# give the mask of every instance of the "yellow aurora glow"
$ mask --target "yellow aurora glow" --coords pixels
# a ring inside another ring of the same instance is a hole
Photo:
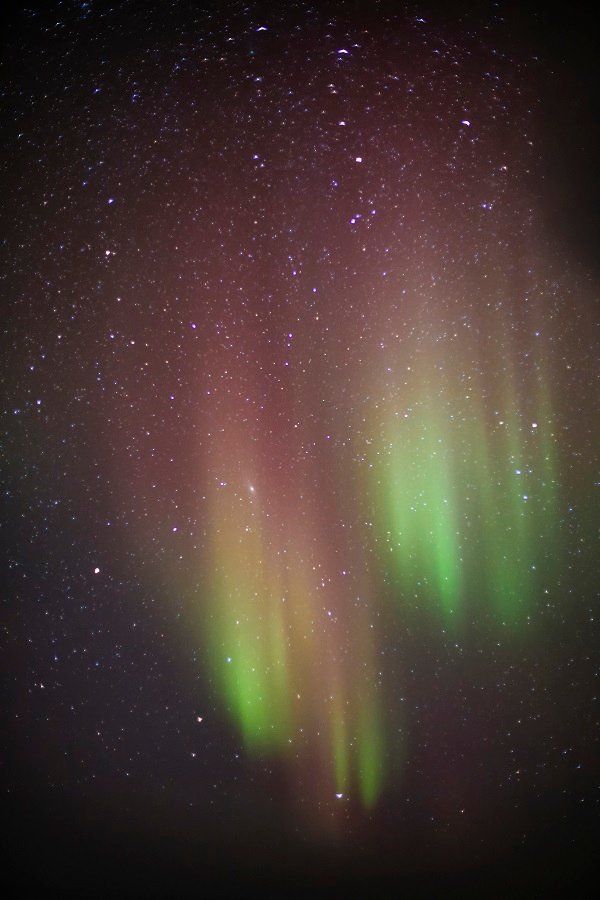
[[[382,703],[377,690],[376,641],[368,599],[372,592],[359,564],[355,575],[339,567],[332,543],[319,520],[314,490],[298,476],[285,490],[276,490],[263,469],[256,448],[260,441],[247,424],[237,423],[232,411],[216,430],[208,496],[209,506],[210,638],[212,675],[241,734],[245,748],[252,754],[281,754],[300,771],[310,771],[314,790],[331,797],[353,791],[367,808],[375,804],[383,782],[385,729]]]

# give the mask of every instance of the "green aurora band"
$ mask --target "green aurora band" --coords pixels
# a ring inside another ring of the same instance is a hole
[[[455,362],[452,367],[433,346],[401,385],[389,388],[376,407],[376,440],[370,443],[370,491],[380,560],[396,599],[408,608],[426,606],[438,611],[447,626],[458,627],[463,617],[487,605],[502,623],[517,625],[529,614],[538,571],[545,578],[556,566],[559,549],[555,527],[559,514],[555,424],[544,364],[535,359],[520,394],[517,388],[517,375],[508,345],[495,369],[502,374],[486,395],[480,367],[474,366],[468,378]],[[455,351],[455,358],[464,359],[466,348]]]
[[[386,730],[381,701],[374,686],[377,681],[374,640],[365,605],[352,603],[346,585],[330,583],[323,574],[331,570],[326,540],[320,535],[317,522],[305,519],[299,527],[296,504],[270,495],[260,478],[249,482],[248,473],[257,471],[254,460],[239,458],[251,442],[223,427],[224,439],[214,459],[215,476],[211,479],[209,560],[211,610],[209,618],[211,677],[240,733],[245,749],[253,756],[272,755],[283,756],[292,769],[311,772],[311,783],[318,795],[356,795],[365,808],[373,807],[383,784]]]

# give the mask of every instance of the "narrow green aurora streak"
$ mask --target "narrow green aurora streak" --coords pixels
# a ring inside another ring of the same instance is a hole
[[[223,498],[215,518],[213,602],[213,667],[218,686],[228,701],[231,712],[239,727],[246,747],[250,753],[282,749],[289,727],[287,656],[279,610],[270,603],[270,590],[263,562],[259,526],[249,502],[240,495],[231,498]],[[229,508],[224,507],[228,499],[230,503]]]
[[[395,577],[402,591],[411,594],[423,585],[437,596],[446,616],[452,616],[459,598],[460,564],[455,516],[454,487],[451,476],[447,435],[442,436],[441,420],[436,410],[424,409],[421,421],[409,414],[407,419],[393,412],[386,431],[387,462],[381,467],[379,511],[385,528],[384,540],[392,556]]]

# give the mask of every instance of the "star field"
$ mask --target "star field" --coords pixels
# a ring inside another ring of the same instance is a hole
[[[13,868],[39,889],[62,885],[67,895],[180,896],[211,876],[228,896],[244,896],[252,883],[277,896],[389,892],[399,885],[414,897],[475,890],[477,872],[489,874],[487,894],[537,885],[546,897],[590,865],[598,737],[593,680],[597,673],[597,293],[589,25],[576,9],[568,26],[511,4],[285,3],[98,3],[91,0],[22,6],[7,24],[3,67],[2,250],[3,653],[6,685],[3,793],[14,827],[9,852]],[[73,848],[81,863],[66,875]]]

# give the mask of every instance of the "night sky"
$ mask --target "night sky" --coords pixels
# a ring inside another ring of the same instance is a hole
[[[513,3],[291,2],[287,3],[89,2],[15,4],[4,28],[1,83],[2,511],[2,796],[7,825],[2,873],[40,896],[278,896],[582,896],[596,853],[598,802],[597,456],[598,414],[597,106],[592,20],[576,3],[554,13]]]

